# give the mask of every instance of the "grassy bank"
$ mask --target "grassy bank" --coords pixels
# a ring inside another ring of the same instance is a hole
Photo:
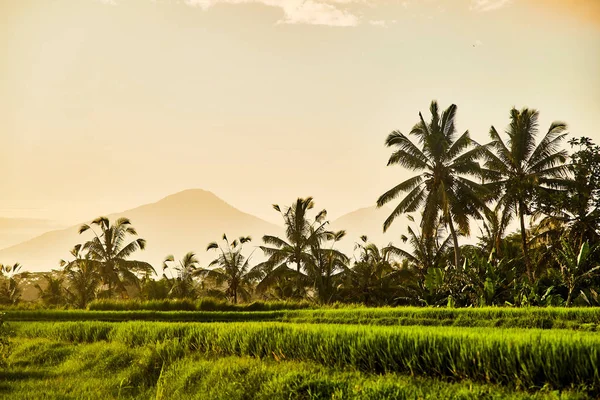
[[[528,328],[549,329],[569,329],[595,331],[600,327],[600,308],[489,308],[467,309],[429,308],[400,307],[396,308],[363,308],[300,310],[222,312],[218,311],[151,311],[147,310],[129,311],[44,310],[5,310],[7,321],[130,321],[134,320],[184,322],[244,322],[275,321],[297,323],[352,324],[379,325],[401,325],[480,327]]]
[[[37,322],[15,324],[18,336],[33,338],[41,337],[80,343],[101,341],[105,340],[130,346],[140,346],[162,342],[172,342],[176,351],[192,351],[211,356],[248,356],[267,359],[279,359],[315,362],[327,367],[352,368],[371,373],[402,373],[421,376],[434,376],[457,380],[467,379],[530,388],[550,387],[557,389],[578,387],[600,395],[600,336],[593,333],[558,330],[531,330],[479,328],[394,327],[338,325],[305,325],[274,323],[218,323],[210,324],[147,322],[112,323],[108,322],[74,322],[52,323]]]
[[[307,361],[273,360],[231,356],[217,359],[198,354],[177,351],[174,344],[158,344],[131,347],[119,342],[102,342],[78,345],[46,339],[19,339],[15,340],[15,347],[7,368],[0,371],[0,397],[8,399],[110,399],[114,398],[137,399],[189,399],[236,400],[255,399],[260,400],[283,399],[426,399],[548,399],[586,399],[587,395],[575,391],[555,392],[549,391],[525,392],[490,384],[482,384],[466,380],[457,384],[437,379],[405,376],[391,373],[380,375],[364,373],[354,369],[336,369]]]

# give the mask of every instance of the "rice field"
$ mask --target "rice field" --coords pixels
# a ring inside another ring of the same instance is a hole
[[[560,399],[567,398],[598,398],[600,394],[600,334],[595,332],[600,318],[600,309],[531,309],[493,308],[471,309],[397,308],[349,308],[345,309],[310,309],[248,312],[154,311],[148,310],[126,311],[12,310],[5,313],[11,332],[11,350],[0,373],[0,398],[104,398],[293,399],[512,398]]]

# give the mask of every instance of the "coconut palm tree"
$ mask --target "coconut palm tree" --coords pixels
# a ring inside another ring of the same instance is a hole
[[[454,244],[455,266],[459,266],[460,258],[456,224],[460,233],[469,234],[469,217],[481,218],[481,211],[485,204],[483,186],[469,178],[480,176],[480,167],[477,159],[482,152],[481,147],[471,139],[468,131],[457,137],[455,123],[457,106],[453,104],[440,114],[437,102],[433,101],[430,106],[431,119],[429,123],[424,120],[423,115],[419,113],[420,120],[409,133],[418,139],[418,144],[413,143],[408,137],[399,131],[394,131],[388,135],[385,145],[395,149],[388,161],[388,166],[398,164],[418,174],[400,183],[379,197],[376,204],[380,207],[396,198],[402,193],[406,193],[383,224],[385,232],[399,215],[416,211],[423,206],[421,226],[424,237],[432,237],[435,233],[435,226],[440,216],[451,234]]]
[[[207,251],[215,250],[219,253],[216,258],[209,264],[209,268],[201,268],[196,270],[195,274],[209,279],[215,282],[217,286],[226,285],[226,295],[237,304],[239,296],[246,300],[250,298],[251,293],[250,291],[252,283],[261,276],[259,271],[249,266],[250,257],[246,258],[242,253],[244,244],[251,241],[250,237],[241,237],[230,243],[225,233],[222,238],[226,246],[220,246],[215,242],[211,242],[207,247]],[[211,270],[210,267],[218,267]]]
[[[107,295],[112,296],[115,289],[119,291],[122,296],[127,294],[126,284],[139,285],[139,275],[150,275],[156,273],[149,263],[127,259],[135,252],[145,248],[146,242],[143,238],[137,238],[127,244],[127,236],[137,236],[137,232],[131,224],[130,220],[126,218],[120,218],[112,225],[107,217],[99,217],[89,225],[85,224],[80,227],[79,232],[81,234],[90,230],[94,233],[94,237],[83,245],[82,250],[86,251],[91,261],[96,265],[101,276],[103,283],[107,288]],[[93,226],[100,228],[99,232],[94,231]]]
[[[177,263],[175,263],[173,254],[166,257],[163,263],[163,276],[173,282],[168,295],[178,298],[190,298],[195,296],[195,285],[193,279],[198,267],[199,262],[194,252],[189,252]],[[167,278],[165,272],[170,269],[175,270],[177,276],[171,279]]]
[[[327,214],[325,210],[320,211],[312,221],[307,214],[315,206],[311,196],[305,199],[299,197],[292,206],[282,211],[281,207],[276,204],[272,207],[282,215],[286,230],[284,239],[275,236],[267,235],[263,236],[263,241],[267,246],[260,246],[265,255],[269,258],[267,262],[261,266],[267,275],[275,273],[289,275],[289,269],[295,268],[297,283],[297,295],[302,291],[303,283],[302,274],[306,268],[307,264],[311,262],[311,256],[312,247],[323,240],[327,234],[326,227],[328,223],[325,219]]]
[[[531,268],[528,251],[525,222],[525,216],[532,213],[531,205],[533,199],[540,197],[540,192],[545,193],[543,197],[549,197],[553,191],[566,187],[567,183],[565,179],[569,169],[565,164],[568,152],[560,147],[566,135],[567,125],[562,122],[553,122],[541,141],[536,146],[536,139],[539,131],[538,126],[538,120],[539,114],[537,110],[525,108],[519,111],[514,107],[510,113],[510,124],[506,130],[508,141],[504,141],[493,125],[489,133],[492,140],[485,148],[484,155],[486,159],[484,173],[488,181],[486,187],[498,200],[502,207],[518,217],[520,224],[521,241],[522,251],[528,279],[531,283],[534,278]]]

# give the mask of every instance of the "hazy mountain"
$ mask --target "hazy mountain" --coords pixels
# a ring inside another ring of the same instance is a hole
[[[261,236],[266,233],[280,235],[282,228],[236,209],[210,192],[198,189],[181,192],[167,197],[157,202],[108,216],[113,221],[119,217],[125,216],[129,218],[141,237],[147,240],[147,249],[135,254],[136,259],[151,262],[159,270],[165,257],[169,254],[173,254],[177,260],[189,251],[195,251],[203,262],[211,259],[205,250],[208,243],[217,240],[225,233],[231,238],[243,235],[250,235],[254,239],[249,245],[256,246],[261,244]],[[0,262],[5,263],[20,262],[27,271],[41,271],[57,268],[59,259],[70,257],[69,251],[75,244],[84,242],[90,238],[93,233],[88,231],[82,235],[77,234],[80,224],[66,229],[52,231],[19,244],[0,251]]]
[[[0,218],[0,249],[2,249],[18,244],[35,237],[50,230],[62,228],[64,227],[56,222],[48,220],[21,218]]]

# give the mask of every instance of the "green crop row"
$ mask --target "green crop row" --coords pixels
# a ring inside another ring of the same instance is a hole
[[[304,325],[277,323],[210,323],[206,324],[149,322],[112,323],[108,322],[74,322],[52,323],[37,322],[14,324],[20,337],[42,337],[75,342],[91,342],[106,340],[132,346],[137,346],[173,340],[182,350],[217,356],[231,355],[306,361],[313,361],[329,367],[352,367],[366,372],[385,373],[399,372],[414,375],[444,377],[459,380],[465,379],[531,388],[551,387],[558,389],[577,387],[600,395],[600,336],[593,333],[558,330],[530,330],[479,328],[391,327],[343,325]]]
[[[600,308],[488,308],[466,309],[399,307],[397,308],[358,308],[338,309],[224,312],[213,311],[113,311],[57,310],[10,310],[5,312],[7,321],[127,321],[133,320],[187,322],[240,322],[275,321],[301,323],[320,323],[386,325],[460,326],[469,327],[538,328],[542,329],[561,328],[585,330],[596,330],[600,325]]]
[[[2,398],[23,400],[56,398],[91,399],[127,398],[134,399],[208,399],[212,400],[331,399],[483,399],[528,399],[547,400],[585,399],[587,394],[570,391],[560,393],[548,391],[530,393],[496,385],[475,383],[469,380],[458,383],[445,382],[439,379],[412,377],[395,374],[376,375],[347,369],[342,370],[326,367],[312,362],[263,360],[247,357],[206,358],[195,353],[177,351],[175,342],[133,347],[120,343],[99,343],[76,345],[44,339],[18,339],[7,368],[0,370],[0,389]]]
[[[109,299],[95,300],[88,305],[88,310],[103,311],[130,311],[141,310],[164,311],[261,311],[294,310],[318,307],[315,304],[307,301],[255,301],[250,303],[234,304],[225,300],[207,297],[196,300],[182,299],[148,300],[144,301],[136,300],[117,300]]]

